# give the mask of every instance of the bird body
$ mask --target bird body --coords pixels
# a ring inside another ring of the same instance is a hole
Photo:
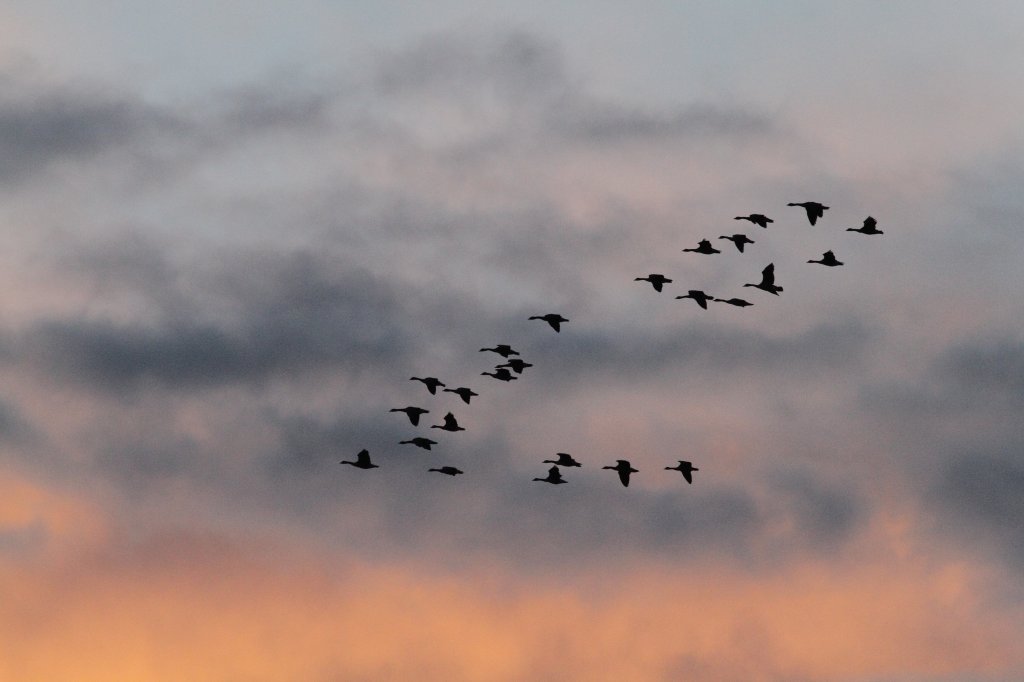
[[[570,321],[559,314],[550,313],[542,316],[532,316],[528,318],[532,320],[536,319],[546,321],[556,332],[560,332],[560,324]]]
[[[738,298],[722,299],[715,298],[714,301],[724,303],[738,307],[752,306],[753,304],[743,299]]]
[[[633,281],[646,281],[650,283],[657,292],[661,292],[664,284],[673,282],[673,280],[668,278],[661,274],[653,273],[645,277],[638,277]]]
[[[465,429],[459,425],[455,417],[452,412],[449,412],[444,416],[442,425],[432,425],[431,428],[437,428],[451,432],[464,431]]]
[[[681,251],[699,253],[708,255],[713,254],[721,253],[721,251],[714,248],[710,241],[706,239],[701,239],[698,244],[698,247],[694,248],[686,248]]]
[[[409,440],[401,441],[398,444],[411,444],[429,451],[432,445],[437,444],[437,442],[425,437],[416,437]]]
[[[429,410],[413,406],[409,406],[404,408],[394,408],[389,410],[389,412],[401,412],[406,414],[413,426],[417,426],[419,422],[419,418],[423,414],[429,413]]]
[[[804,208],[809,221],[812,226],[816,224],[817,219],[823,217],[824,211],[830,208],[817,202],[796,202],[794,203],[788,203],[787,206],[799,206]]]
[[[427,470],[431,472],[436,472],[451,476],[459,475],[465,473],[454,466],[443,466],[439,468],[431,468]]]
[[[714,300],[712,296],[700,290],[689,290],[686,295],[678,296],[674,297],[677,299],[689,298],[695,300],[700,307],[706,310],[708,309],[707,302],[710,300]]]
[[[525,368],[532,367],[533,363],[528,363],[518,358],[512,358],[506,363],[499,365],[494,369],[509,368],[517,374],[522,374]]]
[[[556,453],[557,460],[543,460],[543,463],[549,463],[566,467],[581,467],[581,464],[577,461],[568,453]]]
[[[534,478],[533,481],[537,481],[546,482],[552,484],[562,484],[567,482],[561,475],[560,471],[558,466],[553,466],[549,469],[547,477],[543,478]]]
[[[751,214],[747,216],[739,216],[735,217],[735,220],[746,220],[763,228],[767,228],[768,223],[773,223],[774,221],[762,214]]]
[[[437,388],[447,386],[445,384],[435,377],[427,377],[423,378],[417,377],[411,377],[410,380],[415,380],[423,383],[431,394],[436,394]]]
[[[751,244],[756,243],[744,234],[734,234],[730,236],[723,235],[718,238],[732,241],[740,253],[744,253],[745,244]]]
[[[351,461],[343,460],[339,463],[344,464],[348,464],[357,468],[366,469],[379,468],[379,466],[371,462],[368,450],[364,449],[357,453],[356,461]]]
[[[632,467],[629,460],[616,460],[616,465],[612,466],[605,466],[601,469],[609,469],[617,471],[620,480],[623,486],[628,487],[631,473],[636,473],[639,471]]]
[[[499,344],[492,348],[481,348],[479,352],[483,352],[487,351],[496,353],[507,359],[511,355],[519,355],[519,353],[506,344]]]
[[[776,295],[784,289],[774,284],[774,264],[772,263],[763,269],[761,282],[756,284],[749,283],[742,285],[745,287],[755,287],[772,294]]]
[[[810,263],[821,264],[830,267],[841,266],[844,264],[837,260],[834,252],[830,250],[825,252],[820,260],[809,260],[806,262]]]
[[[491,376],[495,379],[501,380],[507,382],[517,380],[517,377],[512,375],[507,368],[501,367],[503,368],[496,368],[494,372],[482,372],[481,375]]]
[[[680,460],[676,467],[665,467],[666,470],[676,470],[681,472],[688,484],[692,484],[692,472],[700,470],[695,467],[694,468],[690,462]]]
[[[877,222],[874,218],[869,216],[865,219],[861,228],[847,228],[847,231],[857,232],[868,235],[875,235],[884,234],[884,232],[877,229]]]
[[[463,387],[458,388],[452,389],[445,388],[442,392],[451,392],[459,396],[466,404],[470,404],[470,398],[480,395],[469,388]]]

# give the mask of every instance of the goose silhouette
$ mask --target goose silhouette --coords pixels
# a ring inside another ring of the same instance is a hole
[[[718,238],[732,241],[740,253],[743,253],[745,245],[756,243],[744,234],[734,234],[730,236],[723,235]]]
[[[366,469],[379,468],[379,466],[371,462],[368,450],[364,449],[357,453],[355,461],[342,460],[338,463],[344,464],[348,464],[357,468]]]
[[[581,464],[577,461],[568,453],[556,453],[557,459],[555,460],[543,460],[543,462],[565,467],[581,467]]]
[[[560,332],[560,324],[569,321],[569,320],[558,314],[551,313],[541,316],[532,316],[528,318],[531,320],[542,320],[548,323],[556,332]]]
[[[808,260],[807,263],[813,263],[831,267],[842,266],[843,262],[838,261],[833,251],[830,250],[825,252],[820,260]]]
[[[543,478],[533,478],[533,481],[537,481],[546,482],[552,484],[562,484],[567,482],[562,476],[558,466],[553,466],[549,469],[547,477]]]
[[[690,462],[680,460],[676,467],[665,467],[666,470],[676,470],[681,472],[688,484],[692,484],[692,472],[700,470],[695,467],[694,468]]]
[[[724,303],[738,307],[752,306],[753,304],[743,299],[738,298],[722,299],[715,298],[714,301]]]
[[[639,471],[632,467],[629,461],[620,459],[621,460],[616,460],[616,465],[612,466],[605,466],[601,469],[609,469],[617,471],[620,480],[623,486],[628,487],[631,473],[636,473]]]
[[[799,206],[804,208],[809,221],[812,226],[816,224],[817,219],[823,217],[824,211],[830,208],[817,202],[796,202],[794,203],[788,203],[787,206]]]
[[[518,358],[513,358],[506,363],[499,365],[494,369],[509,368],[517,374],[522,374],[525,368],[534,366],[533,364],[524,361]]]
[[[867,235],[877,235],[884,234],[884,232],[877,229],[877,222],[874,218],[869,216],[865,219],[861,228],[847,228],[847,231],[851,231],[861,233]]]
[[[684,252],[693,252],[707,255],[721,253],[721,251],[713,247],[710,241],[706,239],[701,239],[698,244],[698,247],[694,248],[685,248],[681,250]]]
[[[453,389],[445,388],[442,392],[451,392],[459,396],[466,404],[470,404],[470,398],[480,395],[471,389],[466,387],[460,387]]]
[[[411,444],[415,446],[430,451],[432,445],[437,444],[437,442],[425,437],[416,437],[409,440],[401,441],[398,444]]]
[[[418,426],[420,417],[423,414],[429,413],[429,410],[413,406],[409,406],[404,408],[394,408],[389,410],[389,412],[401,412],[406,414],[413,426]]]
[[[519,355],[519,353],[506,344],[499,344],[492,348],[481,348],[479,352],[483,352],[487,351],[496,353],[507,359],[511,355]]]
[[[410,380],[415,380],[423,383],[431,394],[436,394],[437,387],[443,387],[447,385],[438,379],[433,377],[427,377],[423,378],[417,377],[411,377]]]
[[[664,284],[673,282],[673,280],[668,278],[661,274],[653,273],[645,277],[638,277],[633,281],[646,281],[650,283],[657,292],[661,292]]]
[[[517,380],[517,377],[512,375],[507,368],[501,367],[503,368],[495,368],[495,372],[482,372],[481,375],[491,376],[495,379],[507,382]]]
[[[443,466],[439,468],[431,468],[427,470],[430,472],[436,472],[447,475],[452,476],[460,475],[464,473],[464,472],[457,468],[452,466]]]
[[[747,216],[739,216],[735,217],[735,220],[746,220],[763,228],[767,228],[768,223],[773,223],[774,221],[762,214],[751,214]]]
[[[777,296],[779,292],[783,291],[783,288],[775,285],[774,264],[772,263],[763,269],[761,282],[756,284],[749,283],[742,285],[745,287],[755,287]]]
[[[711,295],[699,290],[689,290],[687,294],[674,297],[678,300],[688,298],[695,300],[700,307],[706,310],[708,309],[707,302],[710,300],[714,300]]]
[[[436,428],[451,432],[464,431],[465,429],[459,425],[455,417],[452,412],[448,412],[443,419],[444,423],[441,425],[432,425],[431,428]]]

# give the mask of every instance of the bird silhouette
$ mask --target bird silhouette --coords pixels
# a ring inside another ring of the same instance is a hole
[[[481,348],[479,352],[483,352],[487,351],[496,353],[507,359],[511,355],[519,355],[519,353],[506,344],[499,344],[492,348]]]
[[[421,415],[429,412],[429,410],[413,406],[409,406],[404,408],[394,408],[389,410],[389,412],[402,412],[406,414],[413,426],[417,426]]]
[[[538,319],[547,322],[556,332],[560,332],[560,324],[570,321],[558,314],[549,313],[542,316],[532,316],[528,318],[531,320]]]
[[[704,254],[714,254],[721,253],[721,251],[713,247],[710,241],[706,239],[701,239],[698,244],[698,247],[694,248],[686,248],[681,250],[684,252],[694,252]]]
[[[436,394],[437,388],[447,386],[437,378],[431,377],[420,378],[418,377],[411,377],[410,380],[415,380],[423,383],[431,394]]]
[[[496,369],[505,368],[509,368],[517,374],[522,374],[525,368],[534,366],[533,364],[524,361],[518,358],[513,358],[506,363],[496,366]]]
[[[732,241],[740,253],[744,253],[745,244],[751,244],[756,243],[744,234],[734,234],[730,236],[723,235],[718,238]]]
[[[636,473],[639,471],[633,468],[628,460],[620,460],[616,460],[616,465],[612,466],[605,466],[601,469],[609,469],[617,471],[620,480],[623,486],[628,487],[631,473]]]
[[[661,292],[664,284],[673,282],[673,280],[668,278],[661,274],[653,273],[645,277],[638,277],[633,281],[646,281],[650,283],[657,292]]]
[[[448,412],[443,419],[444,423],[441,425],[432,425],[431,428],[436,428],[451,432],[464,431],[465,429],[459,425],[455,417],[452,412]]]
[[[533,478],[533,481],[539,481],[554,484],[562,484],[568,482],[563,479],[558,466],[553,466],[549,469],[547,477],[543,478]]]
[[[437,442],[425,437],[416,437],[409,440],[401,441],[398,444],[411,444],[429,451],[432,445],[437,444]]]
[[[507,368],[501,367],[503,368],[496,368],[494,372],[482,372],[481,375],[491,376],[495,379],[508,382],[509,381],[513,381],[519,379],[511,374]]]
[[[700,290],[689,290],[687,294],[674,297],[678,300],[679,299],[689,298],[695,300],[700,307],[706,310],[708,310],[707,301],[714,300],[712,296]]]
[[[556,453],[557,459],[555,460],[543,460],[543,463],[549,463],[566,467],[581,467],[581,464],[577,461],[568,453]]]
[[[820,264],[831,267],[840,266],[844,264],[837,260],[833,251],[829,250],[824,253],[821,260],[809,260],[806,262],[811,263]]]
[[[745,287],[754,287],[776,295],[784,289],[774,284],[774,264],[772,263],[763,269],[761,282],[756,284],[749,283],[742,285]]]
[[[465,473],[458,468],[451,466],[443,466],[439,468],[431,468],[427,470],[430,472],[436,472],[451,476],[459,475]]]
[[[666,470],[676,470],[681,472],[688,484],[692,484],[692,472],[700,470],[695,467],[694,468],[690,462],[680,460],[676,467],[665,467]]]
[[[867,235],[877,235],[884,234],[884,232],[877,229],[877,222],[874,218],[869,216],[865,219],[861,228],[847,228],[848,231],[858,232]]]
[[[371,462],[369,455],[369,451],[363,448],[357,455],[355,461],[342,460],[338,463],[344,464],[348,464],[361,469],[366,469],[379,468],[379,466]]]
[[[823,217],[824,211],[830,208],[817,202],[796,202],[794,203],[788,203],[787,206],[799,206],[804,208],[806,212],[809,221],[812,226],[816,224],[817,219]]]
[[[724,303],[735,306],[740,307],[752,306],[753,304],[743,299],[738,298],[722,299],[715,298],[714,301]]]
[[[471,389],[466,387],[460,387],[453,389],[445,388],[442,392],[451,392],[459,396],[466,404],[470,404],[470,398],[480,395]]]
[[[735,220],[746,220],[763,228],[767,228],[768,223],[773,223],[774,221],[762,214],[751,214],[747,216],[739,216],[735,217]]]

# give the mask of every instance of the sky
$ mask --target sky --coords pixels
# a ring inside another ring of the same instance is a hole
[[[606,2],[175,2],[10,0],[0,11],[0,680],[42,680],[590,680],[1002,682],[1024,678],[1024,248],[1024,133],[1021,129],[1024,10],[1018,3]],[[507,385],[481,375],[500,359],[477,349],[508,342],[535,366]],[[561,487],[535,482],[557,451],[581,460]],[[448,392],[432,396],[410,376],[433,376],[480,393],[468,406]],[[751,301],[747,308],[674,299],[691,288]],[[780,297],[744,287],[774,262]],[[638,468],[628,489],[602,468],[620,458]],[[410,404],[431,410],[417,429],[389,409]],[[365,471],[338,464],[366,447],[379,468]],[[467,430],[452,435],[428,428],[451,410]],[[789,201],[830,206],[815,227]],[[665,469],[681,459],[698,466],[692,486]],[[717,237],[738,231],[756,240],[742,254]],[[529,316],[553,312],[569,318],[559,334]],[[636,279],[652,272],[674,279],[661,294]],[[714,256],[682,253],[705,237],[723,249]],[[440,441],[430,453],[398,442],[419,434]],[[752,212],[774,218],[768,230],[732,219]],[[871,215],[884,236],[849,233]],[[806,264],[833,249],[843,268]],[[455,479],[426,471],[447,464],[466,472]]]

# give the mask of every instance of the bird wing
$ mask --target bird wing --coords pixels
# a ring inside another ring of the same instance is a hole
[[[618,475],[623,486],[628,487],[629,484],[630,472],[629,468],[618,468]]]
[[[692,474],[691,470],[687,469],[683,469],[682,472],[684,478],[688,483],[692,483]]]
[[[761,284],[764,286],[767,285],[769,286],[774,284],[774,264],[772,263],[763,269],[762,274],[762,280]]]
[[[445,415],[444,420],[444,427],[447,428],[457,427],[458,425],[457,421],[452,412],[450,412]]]
[[[367,449],[362,449],[357,455],[357,463],[362,465],[370,463],[369,453]]]

